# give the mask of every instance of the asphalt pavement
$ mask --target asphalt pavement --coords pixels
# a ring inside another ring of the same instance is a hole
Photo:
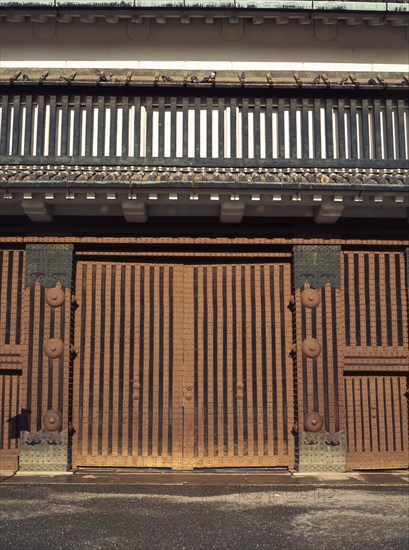
[[[2,550],[115,549],[176,549],[292,549],[371,550],[409,548],[409,509],[408,476],[406,472],[356,475],[342,474],[306,476],[265,475],[254,479],[247,474],[234,477],[224,474],[180,475],[170,482],[161,476],[155,481],[148,475],[139,477],[115,472],[84,472],[69,476],[4,476],[0,488],[0,545]]]

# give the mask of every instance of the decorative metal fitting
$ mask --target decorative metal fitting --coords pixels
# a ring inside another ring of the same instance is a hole
[[[322,416],[317,412],[309,412],[311,413],[307,413],[304,419],[304,429],[309,432],[315,433],[320,431],[323,427],[324,425],[324,421]]]
[[[319,290],[312,288],[306,284],[301,294],[301,302],[304,307],[312,309],[316,308],[321,302],[321,294]]]
[[[52,338],[45,341],[44,346],[44,352],[46,356],[52,359],[57,358],[62,356],[64,352],[64,343],[61,339],[57,338]]]
[[[49,410],[44,413],[42,418],[43,424],[43,428],[51,432],[58,431],[62,428],[62,414],[58,411],[53,410]]]
[[[59,286],[56,286],[45,290],[45,299],[47,304],[52,307],[59,307],[64,303],[65,299],[65,293],[63,289]]]
[[[314,358],[318,357],[321,353],[322,348],[320,343],[315,339],[311,337],[308,337],[303,341],[302,346],[302,351],[305,356],[309,358]]]

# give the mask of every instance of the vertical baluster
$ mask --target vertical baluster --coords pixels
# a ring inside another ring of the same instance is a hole
[[[261,151],[261,141],[260,128],[261,106],[261,102],[259,97],[254,100],[254,158],[260,159]]]
[[[357,118],[356,99],[350,99],[350,159],[358,159],[358,141],[357,122]]]
[[[381,127],[381,122],[380,103],[380,99],[374,99],[374,111],[372,131],[374,142],[374,159],[382,159],[382,150]]]
[[[369,114],[368,104],[368,100],[364,99],[362,101],[362,141],[363,159],[370,159],[369,138],[369,122],[368,118]]]
[[[1,125],[0,148],[0,155],[8,155],[9,129],[8,125],[9,115],[9,95],[2,95],[2,120]]]
[[[231,98],[230,101],[230,155],[232,159],[237,158],[237,98]]]
[[[177,97],[171,97],[170,100],[170,112],[171,110],[170,119],[170,154],[171,158],[175,158],[177,149]]]
[[[129,157],[129,100],[128,96],[122,96],[122,157],[125,158]]]
[[[141,154],[141,114],[141,97],[135,97],[134,100],[135,113],[134,118],[134,155],[136,158],[140,158]]]
[[[44,156],[44,149],[45,127],[45,99],[44,95],[39,95],[38,98],[37,124],[37,139],[36,156]]]
[[[206,123],[207,129],[206,127],[207,133],[206,131],[207,139],[207,158],[212,158],[213,131],[213,97],[207,98],[206,111]]]
[[[92,157],[93,151],[93,133],[94,125],[93,127],[94,119],[94,113],[93,96],[86,96],[86,117],[85,140],[85,156],[88,158]]]
[[[285,153],[285,135],[284,116],[284,112],[285,104],[283,98],[279,98],[278,101],[278,123],[277,121],[278,127],[278,158],[283,160]]]
[[[248,124],[248,120],[249,98],[242,98],[242,115],[241,119],[242,133],[242,158],[247,160],[248,156],[248,149],[249,137]]]
[[[333,135],[333,99],[326,99],[325,110],[325,117],[326,139],[326,157],[330,160],[334,158]]]
[[[49,138],[49,150],[48,154],[50,158],[55,157],[56,149],[56,137],[57,115],[57,99],[56,95],[51,95],[49,100],[50,110],[50,115]]]
[[[164,152],[165,138],[165,98],[162,96],[158,98],[158,114],[159,118],[158,123],[158,133],[159,131],[158,140],[158,155],[161,159],[165,156]]]
[[[265,133],[266,155],[266,159],[270,159],[273,157],[272,142],[272,98],[268,97],[266,100],[266,110],[265,129]]]
[[[68,115],[69,117],[68,107],[69,99],[67,95],[62,95],[61,122],[61,156],[67,156],[68,152]]]
[[[117,157],[117,138],[118,134],[117,111],[117,96],[111,96],[110,99],[110,133],[109,131],[110,136],[109,149],[109,153],[110,157]]]
[[[201,119],[200,121],[201,113],[201,98],[195,97],[194,100],[194,114],[195,120],[194,124],[195,132],[195,136],[194,140],[195,146],[195,150],[194,155],[196,159],[200,158],[200,149],[201,127]]]
[[[338,100],[338,153],[339,159],[346,159],[345,135],[345,127],[344,112],[345,114],[344,105],[344,99],[340,98]]]
[[[105,97],[101,96],[98,99],[98,123],[97,146],[97,154],[99,158],[105,155],[105,127],[106,123],[105,102]]]
[[[80,154],[81,132],[81,97],[77,95],[74,98],[74,119],[73,142],[73,156],[77,158]]]
[[[225,102],[225,98],[219,98],[218,101],[218,158],[225,158]]]
[[[14,95],[13,108],[14,113],[13,120],[13,130],[12,151],[12,155],[17,155],[20,153],[21,133],[21,99],[20,95]]]
[[[314,151],[313,158],[318,160],[322,158],[322,149],[321,145],[322,141],[322,132],[323,134],[321,123],[321,112],[322,102],[320,98],[314,98],[314,114],[313,129]],[[326,155],[328,158],[328,151],[326,151]]]
[[[395,158],[394,143],[393,127],[392,116],[393,118],[392,111],[392,99],[386,99],[385,119],[386,127],[386,145],[385,158],[392,160]]]
[[[146,100],[146,157],[150,160],[152,157],[153,133],[153,97],[147,97]]]
[[[309,102],[308,98],[302,98],[302,135],[301,133],[302,140],[302,159],[309,159],[309,120],[308,118]]]
[[[296,118],[297,106],[297,102],[296,98],[291,98],[290,101],[290,158],[294,159],[297,158],[297,123]]]
[[[399,151],[398,158],[402,160],[406,159],[405,140],[404,114],[404,101],[399,99],[398,101],[397,118],[397,123]]]
[[[186,96],[182,100],[182,105],[183,127],[182,150],[182,155],[185,160],[188,156],[188,126],[189,100]]]
[[[31,156],[32,152],[32,131],[33,109],[33,104],[32,95],[26,95],[26,116],[25,125],[24,148],[24,156]]]

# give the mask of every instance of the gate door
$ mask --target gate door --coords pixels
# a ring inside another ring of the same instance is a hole
[[[293,466],[293,440],[290,431],[293,423],[292,366],[285,347],[291,340],[291,314],[286,306],[290,295],[290,265],[285,263],[253,264],[222,264],[200,265],[92,262],[79,262],[77,268],[77,294],[76,343],[78,354],[74,364],[73,422],[75,429],[73,452],[73,465],[169,467],[180,469],[222,466]]]

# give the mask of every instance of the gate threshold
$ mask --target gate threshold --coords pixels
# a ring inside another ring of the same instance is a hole
[[[33,475],[18,476],[15,472],[0,472],[0,484],[52,484],[118,486],[132,485],[137,486],[161,485],[166,486],[195,486],[220,488],[258,486],[263,487],[308,487],[313,488],[318,486],[327,487],[376,487],[409,486],[409,470],[401,470],[334,472],[298,473],[286,470],[236,470],[238,469],[180,471],[152,469],[92,468],[80,468],[70,472],[40,472],[29,472]]]

